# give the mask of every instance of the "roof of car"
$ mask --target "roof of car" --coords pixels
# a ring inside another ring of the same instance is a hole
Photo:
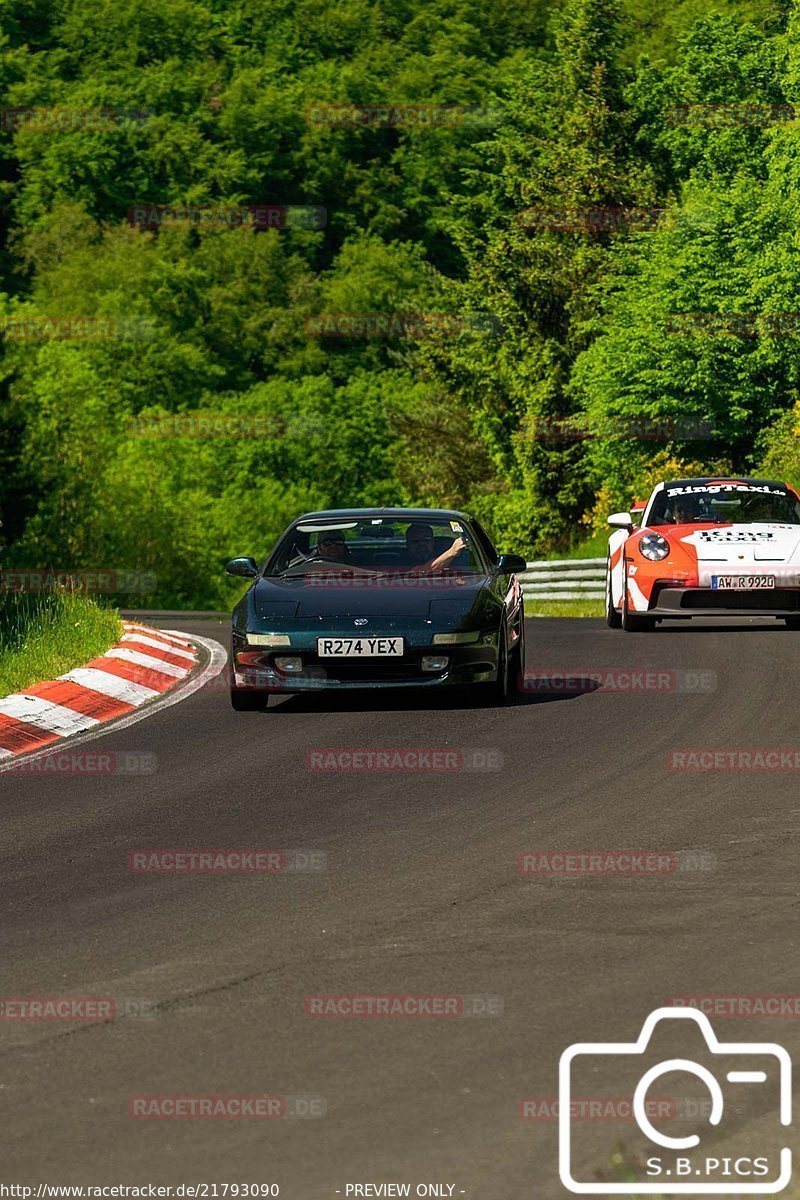
[[[722,475],[711,477],[695,477],[687,479],[669,480],[664,482],[663,486],[667,488],[682,487],[700,484],[707,484],[740,483],[753,486],[766,486],[785,489],[787,484],[783,481],[779,481],[742,476],[731,474],[733,475]]]
[[[456,510],[424,508],[384,507],[322,510],[306,513],[297,521],[317,520],[329,518],[334,519],[362,519],[379,517],[389,519],[430,521],[440,519],[452,519],[469,521],[472,519],[466,514]]]

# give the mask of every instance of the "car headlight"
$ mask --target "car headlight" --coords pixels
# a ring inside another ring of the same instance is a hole
[[[645,535],[640,539],[638,547],[641,554],[650,561],[660,561],[667,557],[670,552],[670,546],[667,540],[659,534],[651,533]]]

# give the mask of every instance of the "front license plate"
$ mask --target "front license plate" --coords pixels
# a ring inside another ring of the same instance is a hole
[[[770,589],[775,588],[775,577],[770,575],[740,576],[712,576],[712,588],[717,589],[741,590]]]
[[[317,638],[317,653],[319,657],[399,657],[403,655],[403,637],[359,637],[357,638]]]

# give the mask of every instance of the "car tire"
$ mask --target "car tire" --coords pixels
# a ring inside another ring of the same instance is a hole
[[[612,594],[611,569],[610,554],[607,565],[605,604],[605,618],[607,626],[613,629],[619,629],[622,625],[622,619],[620,614],[613,605]]]
[[[264,692],[235,688],[230,688],[230,694],[231,706],[236,712],[266,711],[269,701],[269,694]]]
[[[510,657],[508,673],[509,679],[509,699],[522,694],[524,689],[525,653],[524,617],[521,621],[520,637]]]
[[[509,703],[512,695],[511,676],[511,661],[508,655],[505,628],[503,624],[500,635],[498,654],[498,669],[496,681],[485,685],[487,690],[487,698],[490,703],[502,705]]]
[[[788,628],[794,630],[800,630],[800,616],[790,616],[783,618]]]
[[[625,586],[623,591],[622,604],[621,625],[624,631],[629,632],[646,632],[653,631],[655,627],[655,618],[631,613],[628,607],[627,590],[627,586]]]

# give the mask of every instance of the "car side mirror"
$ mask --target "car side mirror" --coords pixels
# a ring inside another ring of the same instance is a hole
[[[254,558],[250,557],[238,557],[230,560],[225,567],[226,574],[233,576],[249,578],[258,576],[258,567]]]
[[[609,515],[607,519],[607,524],[614,528],[633,529],[634,523],[632,515],[628,512],[620,512]]]
[[[512,553],[507,553],[498,555],[497,564],[497,569],[502,572],[507,573],[512,573],[521,572],[527,570],[527,562],[525,558],[520,555]]]

